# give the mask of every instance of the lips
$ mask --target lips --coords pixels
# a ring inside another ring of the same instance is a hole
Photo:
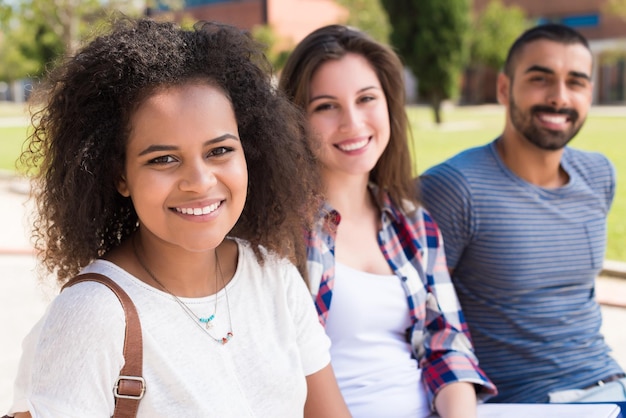
[[[199,207],[175,207],[174,210],[179,213],[187,215],[200,216],[209,214],[213,212],[218,209],[221,205],[223,201],[220,201],[207,206]]]

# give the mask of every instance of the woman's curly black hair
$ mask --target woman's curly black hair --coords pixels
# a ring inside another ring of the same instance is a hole
[[[305,256],[301,229],[312,220],[319,205],[319,179],[314,158],[304,141],[306,125],[299,111],[273,87],[270,67],[259,45],[246,33],[232,26],[199,21],[192,29],[183,29],[176,24],[124,18],[115,23],[112,31],[95,39],[53,71],[34,96],[43,106],[33,113],[33,130],[20,160],[33,177],[33,190],[38,208],[33,231],[35,246],[46,270],[55,273],[58,281],[63,283],[91,261],[117,246],[137,229],[138,219],[130,199],[119,195],[115,184],[123,173],[130,118],[141,103],[160,88],[203,82],[220,87],[232,102],[249,172],[248,193],[243,213],[230,234],[250,241],[254,248],[261,245],[295,262],[304,275]]]

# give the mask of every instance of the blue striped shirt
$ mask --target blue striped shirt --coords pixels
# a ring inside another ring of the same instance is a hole
[[[421,178],[423,199],[443,233],[448,266],[454,270],[453,278],[482,368],[498,388],[499,395],[491,400],[498,402],[545,402],[549,391],[584,387],[622,370],[609,354],[610,350],[600,333],[601,317],[600,308],[595,299],[595,278],[602,266],[606,237],[606,217],[615,193],[614,169],[603,155],[566,148],[560,163],[571,179],[564,187],[552,189],[538,187],[519,178],[507,168],[498,155],[494,142],[468,150],[429,170]]]

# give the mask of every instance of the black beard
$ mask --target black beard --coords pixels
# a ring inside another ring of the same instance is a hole
[[[567,108],[557,109],[553,107],[541,105],[532,106],[527,115],[522,114],[511,95],[511,103],[509,111],[510,117],[515,128],[531,143],[541,149],[552,151],[559,150],[565,147],[577,134],[582,126],[582,121],[578,123],[580,118],[579,114],[575,109]],[[533,116],[538,113],[543,113],[563,115],[567,115],[571,123],[572,128],[566,131],[555,131],[537,127],[533,122]]]

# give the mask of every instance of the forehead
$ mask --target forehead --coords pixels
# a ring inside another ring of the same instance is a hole
[[[557,74],[567,74],[572,72],[585,74],[590,77],[592,69],[592,56],[589,50],[583,45],[578,43],[574,44],[566,44],[549,40],[541,39],[529,43],[525,45],[518,51],[514,60],[515,69],[514,70],[515,74],[523,74],[529,69],[535,66],[543,67],[553,71]]]
[[[321,90],[325,89],[336,90],[346,88],[361,88],[365,84],[369,85],[380,86],[380,82],[374,69],[368,60],[360,54],[349,53],[338,59],[334,59],[326,61],[319,66],[313,74],[310,83],[311,91]]]

